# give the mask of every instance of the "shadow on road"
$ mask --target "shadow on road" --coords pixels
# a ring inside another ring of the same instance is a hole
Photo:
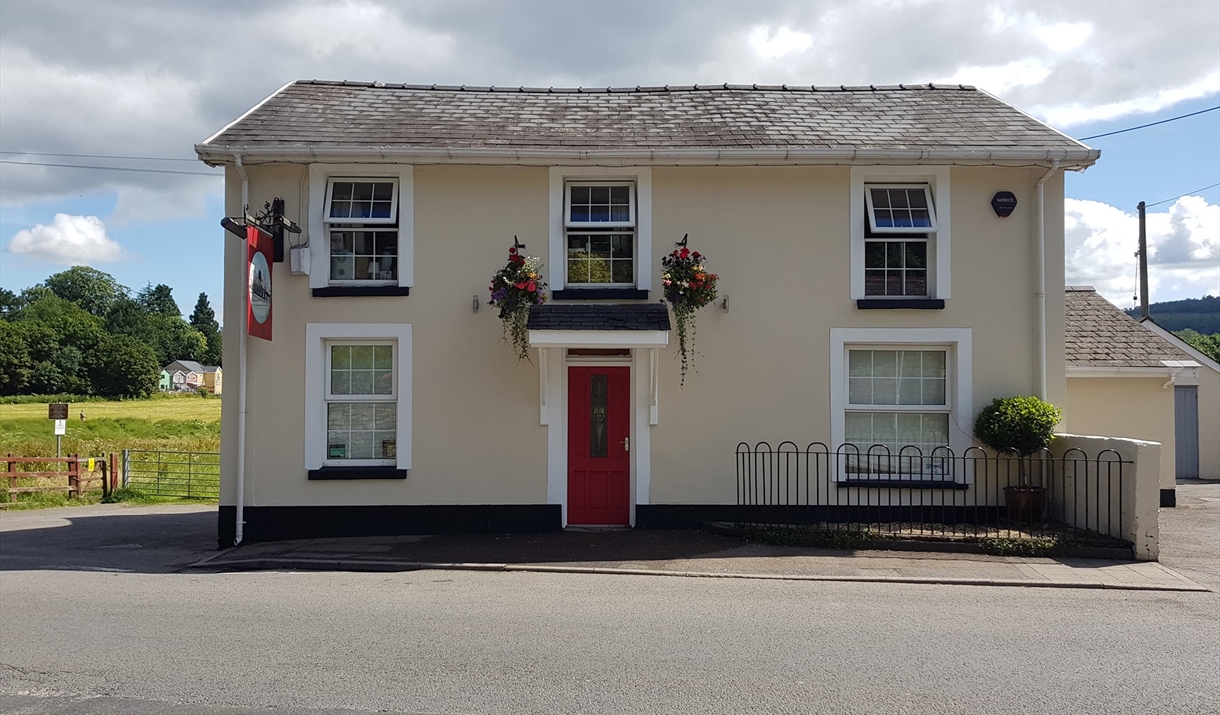
[[[147,573],[171,573],[215,550],[217,515],[215,506],[193,506],[165,505],[134,507],[116,504],[0,513],[0,571],[31,570],[86,570]]]

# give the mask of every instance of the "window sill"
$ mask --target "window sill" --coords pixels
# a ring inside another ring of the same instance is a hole
[[[905,309],[928,310],[944,310],[946,300],[922,298],[906,299],[873,298],[871,299],[860,299],[856,301],[858,309],[864,310],[873,309]]]
[[[836,482],[837,488],[863,487],[872,488],[934,489],[951,490],[965,490],[969,488],[969,484],[948,480],[885,479],[857,479],[842,479]]]
[[[334,286],[312,289],[312,297],[361,297],[384,296],[408,296],[410,287],[398,286],[376,285],[378,286]]]
[[[363,466],[341,467],[330,466],[308,470],[308,480],[406,480],[408,471],[391,466]]]
[[[578,289],[569,289],[553,290],[550,297],[554,300],[648,300],[650,291],[645,290],[626,288],[580,288]]]

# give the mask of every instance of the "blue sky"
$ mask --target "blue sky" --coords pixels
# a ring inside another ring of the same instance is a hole
[[[37,156],[28,152],[193,158],[192,146],[291,79],[313,78],[512,85],[589,86],[731,82],[846,84],[949,81],[978,85],[1075,137],[1091,136],[1220,105],[1220,11],[1213,0],[1175,0],[1158,5],[1158,22],[1135,26],[1123,19],[1142,6],[1133,0],[1082,0],[1077,3],[944,0],[785,1],[648,3],[623,0],[626,15],[641,18],[628,29],[590,9],[561,3],[466,0],[384,3],[373,0],[149,5],[125,0],[104,0],[84,6],[60,0],[5,0],[0,15],[0,160],[209,172],[202,163]],[[18,292],[77,261],[96,266],[135,291],[149,283],[168,283],[185,314],[204,291],[219,314],[221,302],[221,178],[0,164],[0,286]],[[1066,175],[1068,284],[1094,283],[1113,302],[1128,307],[1135,274],[1134,206],[1194,192],[1193,196],[1149,209],[1153,300],[1166,300],[1220,293],[1220,187],[1194,191],[1220,181],[1220,110],[1087,143],[1103,151],[1100,162],[1085,173]],[[252,58],[232,26],[265,26],[260,55]],[[562,39],[597,17],[606,32],[571,43]]]

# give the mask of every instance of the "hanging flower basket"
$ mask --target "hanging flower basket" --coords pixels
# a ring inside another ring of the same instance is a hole
[[[510,343],[519,360],[531,362],[528,352],[528,332],[526,327],[531,307],[546,302],[546,284],[542,279],[540,271],[542,261],[538,258],[522,256],[515,237],[514,246],[509,248],[508,262],[493,277],[489,288],[490,294],[489,305],[499,308],[499,316],[502,322],[502,340]]]
[[[697,310],[713,302],[717,296],[717,275],[707,271],[704,265],[705,256],[696,251],[692,252],[685,245],[685,236],[681,247],[662,259],[663,274],[662,279],[664,299],[670,303],[674,316],[678,340],[679,355],[681,360],[681,383],[683,387],[688,369],[693,366],[695,327],[694,315]]]

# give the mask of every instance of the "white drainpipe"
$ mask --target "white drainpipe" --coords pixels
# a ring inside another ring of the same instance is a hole
[[[1045,213],[1044,184],[1058,169],[1060,160],[1054,159],[1051,167],[1036,183],[1036,213],[1035,236],[1037,284],[1035,296],[1038,327],[1038,369],[1039,399],[1047,400],[1047,323],[1046,304]]]
[[[248,284],[248,277],[243,269],[243,279],[240,290],[241,297],[240,331],[238,337],[239,350],[238,421],[238,448],[237,485],[234,546],[238,546],[242,543],[244,532],[246,429],[247,403],[247,358]],[[248,206],[249,180],[243,166],[241,154],[235,154],[235,167],[242,180],[242,211],[244,216]],[[247,259],[243,252],[242,265],[246,266]]]

